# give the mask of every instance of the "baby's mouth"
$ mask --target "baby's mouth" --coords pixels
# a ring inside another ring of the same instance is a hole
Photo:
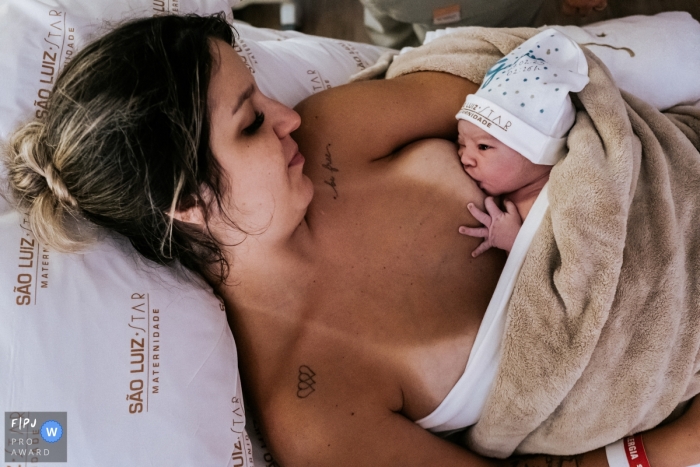
[[[466,174],[476,182],[480,187],[480,183],[481,183],[475,176],[470,173],[470,168],[466,167],[465,166],[464,170]]]

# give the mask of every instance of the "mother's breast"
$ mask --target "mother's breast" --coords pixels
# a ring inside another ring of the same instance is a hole
[[[443,266],[456,255],[467,256],[480,241],[458,234],[458,227],[465,224],[478,225],[466,208],[468,202],[483,204],[484,195],[463,170],[453,143],[438,139],[430,139],[413,143],[391,156],[368,164],[367,170],[346,175],[340,166],[338,173],[310,172],[316,189],[307,217],[322,244],[333,244],[336,249],[352,248],[356,255],[361,253],[406,262],[406,266],[420,264],[424,268],[430,264]]]
[[[481,240],[459,235],[459,225],[478,225],[466,208],[468,201],[481,205],[485,196],[462,169],[453,142],[431,139],[411,144],[392,156],[370,163],[366,171],[344,177],[341,166],[335,174],[335,187],[329,186],[327,177],[314,179],[315,196],[309,208],[307,218],[328,263],[327,281],[332,283],[334,276],[340,282],[367,291],[374,301],[390,308],[400,303],[419,312],[435,308],[446,314],[464,313],[465,309],[485,309],[503,265],[505,255],[496,251],[475,259],[470,254]]]
[[[484,195],[462,169],[453,144],[443,140],[425,140],[406,147],[393,156],[371,163],[366,171],[352,176],[344,175],[342,166],[338,168],[335,187],[329,186],[323,178],[314,178],[315,194],[307,218],[323,260],[319,268],[318,290],[312,295],[316,310],[328,328],[342,330],[358,348],[365,349],[377,360],[374,365],[397,379],[403,402],[402,413],[412,419],[423,417],[436,407],[453,386],[464,370],[472,343],[505,261],[504,252],[492,251],[474,259],[470,254],[480,241],[458,234],[458,227],[466,223],[477,224],[466,209],[468,202],[482,203]]]

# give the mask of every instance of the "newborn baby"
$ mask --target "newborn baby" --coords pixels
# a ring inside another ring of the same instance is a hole
[[[459,228],[459,233],[485,239],[471,254],[475,257],[492,247],[510,251],[524,219],[547,181],[553,165],[566,154],[566,136],[575,121],[575,110],[568,92],[580,92],[589,81],[587,62],[582,50],[571,38],[554,29],[548,29],[534,36],[500,60],[487,72],[482,85],[474,95],[470,95],[457,115],[459,135],[459,155],[465,171],[488,196],[485,201],[486,213],[470,203],[467,208],[484,227],[472,228],[465,226]],[[504,202],[505,212],[498,207],[493,197],[505,194]]]

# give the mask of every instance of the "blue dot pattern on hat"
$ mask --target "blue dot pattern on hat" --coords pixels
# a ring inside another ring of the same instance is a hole
[[[546,105],[537,113],[542,114],[547,107],[551,105],[559,106],[563,103],[560,98],[556,98],[550,103],[552,90],[546,92],[546,87],[538,87],[552,81],[561,86],[554,88],[557,92],[562,85],[570,90],[580,90],[587,82],[587,65],[580,49],[570,38],[555,30],[551,29],[532,37],[528,42],[530,48],[522,45],[498,61],[486,74],[480,90],[488,86],[491,81],[503,79],[499,85],[507,88],[499,95],[508,96],[508,88],[516,84],[509,78],[521,76],[523,85],[528,86],[533,98]],[[565,78],[557,79],[561,69],[580,68],[580,63],[569,63],[572,61],[577,62],[583,61],[585,76],[579,76],[573,72],[574,80],[585,84],[572,83],[568,86]],[[542,50],[560,52],[556,55],[539,55],[538,49]],[[510,105],[502,97],[495,103],[507,109]],[[542,75],[549,78],[545,81],[540,79]],[[524,103],[516,108],[525,108]],[[523,48],[528,52],[522,53]],[[517,116],[526,117],[519,115],[519,110]]]
[[[575,112],[568,92],[579,92],[588,82],[588,69],[585,56],[579,46],[563,33],[552,28],[534,36],[494,64],[485,75],[482,85],[473,96],[472,102],[479,104],[469,106],[469,97],[461,114],[476,113],[482,116],[488,111],[492,122],[499,114],[508,119],[508,124],[496,124],[485,129],[498,139],[530,159],[523,151],[514,146],[530,138],[527,128],[536,130],[544,139],[542,144],[531,147],[555,147],[557,141],[565,136],[575,119]],[[531,105],[526,106],[519,95],[520,91],[530,96]],[[492,94],[490,83],[498,79],[500,92]],[[522,134],[512,141],[506,141],[511,133],[520,132],[522,126]],[[545,163],[535,161],[539,156],[535,154],[531,159],[534,163]],[[501,135],[496,132],[507,129],[507,133]],[[547,142],[548,137],[556,143]]]

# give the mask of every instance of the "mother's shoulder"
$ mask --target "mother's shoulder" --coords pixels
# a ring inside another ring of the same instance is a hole
[[[301,126],[293,135],[305,156],[322,158],[329,146],[334,152],[334,157],[348,168],[353,167],[363,168],[366,164],[382,158],[413,141],[436,136],[455,138],[457,127],[454,116],[464,100],[464,96],[473,90],[474,85],[461,78],[442,73],[420,72],[389,80],[378,80],[348,84],[316,94],[301,102],[296,108],[301,116]]]

